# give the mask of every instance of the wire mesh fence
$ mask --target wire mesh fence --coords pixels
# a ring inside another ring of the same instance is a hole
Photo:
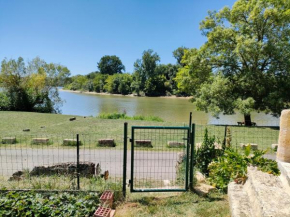
[[[222,145],[226,143],[237,150],[242,150],[245,146],[250,144],[252,147],[252,149],[266,150],[270,153],[274,152],[272,144],[277,144],[279,135],[279,127],[266,122],[265,120],[263,123],[266,125],[260,126],[255,126],[231,125],[207,125],[197,121],[196,124],[195,139],[196,143],[196,147],[200,146],[203,140],[205,129],[207,129],[209,136],[214,136],[215,138],[217,148],[221,147]],[[258,122],[262,123],[262,121]]]
[[[0,189],[19,190],[24,189],[47,190],[57,190],[64,191],[69,190],[98,191],[104,189],[112,189],[116,191],[122,191],[123,184],[128,184],[128,180],[124,183],[123,177],[131,173],[131,161],[134,165],[133,170],[136,189],[145,189],[154,188],[162,189],[179,188],[184,187],[186,180],[186,164],[187,140],[188,136],[186,130],[169,129],[165,130],[157,129],[136,129],[135,134],[134,162],[131,158],[131,145],[129,141],[131,134],[131,126],[128,127],[128,149],[124,150],[124,125],[119,122],[112,127],[112,123],[108,120],[108,124],[102,121],[102,126],[89,125],[85,132],[80,130],[78,142],[79,147],[77,151],[77,128],[73,131],[67,129],[66,133],[59,134],[53,130],[47,131],[41,128],[41,132],[10,131],[0,132],[1,143],[0,148]],[[193,121],[195,125],[195,148],[202,143],[206,127],[210,136],[215,136],[217,148],[228,142],[237,150],[242,150],[244,144],[256,144],[257,149],[264,150],[269,149],[271,154],[275,154],[271,147],[278,142],[279,128],[269,123],[259,121],[255,126],[247,126],[235,124],[223,125],[211,125],[201,121]],[[155,123],[161,127],[180,125],[175,123]],[[124,165],[124,153],[127,153],[127,164],[125,175],[123,171]],[[139,144],[135,143],[139,139]],[[184,124],[182,126],[189,127]]]
[[[188,158],[187,158],[189,150],[189,127],[133,127],[132,137],[131,167],[131,191],[153,191],[182,190],[186,190],[187,186],[187,178]]]

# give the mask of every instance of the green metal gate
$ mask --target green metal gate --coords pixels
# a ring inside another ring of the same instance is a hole
[[[192,159],[189,159],[189,156],[193,157],[193,154],[190,154],[190,143],[193,139],[191,131],[191,127],[173,127],[151,126],[132,126],[130,143],[131,141],[131,168],[130,191],[133,192],[157,192],[180,191],[187,191],[189,186],[189,168],[192,174]],[[192,175],[190,175],[190,179],[192,179]]]

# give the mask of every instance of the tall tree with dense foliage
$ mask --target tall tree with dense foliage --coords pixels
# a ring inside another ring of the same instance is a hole
[[[65,80],[70,74],[69,70],[64,66],[57,64],[49,63],[49,64],[37,57],[26,64],[20,56],[17,60],[11,59],[10,60],[4,59],[1,64],[0,83],[0,87],[2,91],[0,94],[0,110],[23,111],[29,111],[53,113],[59,112],[59,106],[62,102],[58,94],[57,86]]]
[[[207,42],[197,50],[190,55],[182,57],[185,65],[177,77],[178,85],[182,88],[189,83],[182,84],[183,80],[181,75],[185,75],[194,84],[194,80],[199,80],[198,75],[202,74],[206,74],[206,79],[192,92],[198,109],[211,112],[217,116],[221,113],[233,114],[237,108],[244,114],[246,126],[251,124],[250,112],[253,110],[258,111],[262,111],[278,116],[283,108],[290,108],[290,2],[286,0],[238,0],[232,8],[226,7],[218,12],[209,12],[209,15],[201,22],[200,29],[207,38]],[[210,79],[210,73],[214,73]],[[228,87],[222,87],[219,85],[225,85]]]
[[[183,66],[182,59],[184,55],[186,50],[188,50],[188,48],[181,46],[183,47],[178,47],[177,49],[173,51],[173,57],[177,60],[177,64],[178,64],[182,66]]]
[[[113,56],[105,55],[107,56],[103,56],[98,63],[98,67],[100,71],[101,74],[105,74],[112,75],[116,73],[123,73],[121,72],[125,71],[125,67],[122,63],[122,62],[118,56],[112,55]]]
[[[160,58],[158,54],[152,50],[150,49],[143,52],[142,59],[136,59],[138,60],[134,63],[135,71],[134,76],[139,79],[139,81],[135,81],[136,84],[137,82],[139,86],[138,88],[144,91],[145,89],[145,82],[150,78],[154,78],[152,77],[158,76],[156,69],[158,65],[158,62],[160,62]]]

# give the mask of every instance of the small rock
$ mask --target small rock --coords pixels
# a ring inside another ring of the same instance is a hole
[[[45,128],[45,126],[41,126],[41,128]]]
[[[196,194],[197,193],[200,196],[207,196],[208,194],[209,193],[215,190],[215,189],[217,189],[212,186],[202,183],[196,186],[194,186],[194,190]]]
[[[76,117],[73,117],[68,120],[72,121],[76,120]]]
[[[251,150],[257,150],[258,149],[258,145],[254,143],[250,143],[244,144],[245,143],[240,143],[241,148],[244,149],[245,149],[245,147],[250,145],[251,146]]]
[[[278,144],[273,144],[271,145],[272,149],[277,150],[278,146]]]
[[[28,129],[23,129],[24,132],[29,132],[31,130],[27,128]]]
[[[196,172],[195,177],[197,181],[197,182],[201,183],[205,183],[206,180],[204,175],[202,173],[198,172]]]
[[[164,187],[165,186],[167,187],[170,186],[171,184],[170,180],[163,180]]]

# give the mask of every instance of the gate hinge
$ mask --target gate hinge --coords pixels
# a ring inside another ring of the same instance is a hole
[[[129,141],[132,142],[132,139],[130,137]]]

